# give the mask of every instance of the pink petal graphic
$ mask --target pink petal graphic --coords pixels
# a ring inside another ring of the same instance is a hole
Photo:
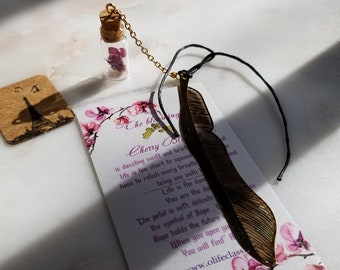
[[[247,260],[240,257],[237,257],[233,258],[231,263],[232,265],[232,270],[249,270],[248,267],[248,265]]]
[[[276,260],[279,263],[287,259],[288,259],[288,255],[284,253],[284,246],[280,244],[278,244],[275,250]]]
[[[114,120],[114,123],[118,126],[127,125],[130,121],[129,117],[124,115],[122,116],[121,116]]]

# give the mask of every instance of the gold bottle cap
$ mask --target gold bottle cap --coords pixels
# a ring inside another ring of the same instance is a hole
[[[124,29],[119,14],[117,14],[104,10],[100,12],[99,16],[101,23],[101,27],[100,29],[101,37],[105,43],[106,42],[110,43],[120,41],[124,36]]]

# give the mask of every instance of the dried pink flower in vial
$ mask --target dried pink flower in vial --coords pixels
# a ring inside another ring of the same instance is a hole
[[[125,58],[127,54],[125,49],[124,48],[120,48],[118,49],[114,47],[109,47],[108,50],[108,59],[105,60],[109,63],[112,70],[115,70],[121,73],[125,72],[126,70],[126,66],[124,62],[124,58]]]

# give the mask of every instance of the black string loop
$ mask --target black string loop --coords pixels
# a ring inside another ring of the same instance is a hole
[[[248,67],[252,71],[253,71],[258,78],[264,83],[271,93],[278,108],[283,124],[285,136],[286,152],[286,159],[284,165],[279,174],[277,178],[278,181],[281,181],[283,175],[289,164],[291,155],[287,121],[280,102],[273,88],[254,67],[245,61],[238,57],[233,55],[222,52],[216,52],[204,46],[197,44],[189,44],[179,49],[175,54],[167,70],[164,74],[159,86],[158,93],[158,99],[160,108],[171,128],[173,133],[174,137],[178,137],[179,133],[166,113],[161,98],[162,90],[165,81],[170,72],[170,70],[174,64],[179,54],[184,50],[188,48],[193,47],[199,48],[207,50],[210,53],[204,57],[201,62],[195,65],[188,70],[183,71],[188,78],[192,78],[194,73],[201,69],[203,65],[207,64],[211,61],[217,56],[222,56],[233,59]]]
[[[170,75],[170,71],[176,60],[179,54],[184,50],[192,47],[206,50],[210,53],[213,53],[214,51],[202,45],[198,44],[188,44],[177,50],[177,51],[173,57],[168,67],[161,80],[158,90],[158,102],[161,110],[165,118],[169,124],[171,129],[173,133],[173,137],[175,138],[180,136],[180,135],[165,111],[161,97],[162,93],[162,91],[166,78]]]

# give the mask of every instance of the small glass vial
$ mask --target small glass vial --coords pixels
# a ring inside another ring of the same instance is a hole
[[[124,31],[124,27],[119,15],[114,13],[107,10],[105,10],[99,13],[101,24],[100,32],[101,36],[101,40],[102,52],[104,56],[104,62],[107,78],[114,80],[121,80],[129,77],[129,63],[128,56],[127,39]]]

